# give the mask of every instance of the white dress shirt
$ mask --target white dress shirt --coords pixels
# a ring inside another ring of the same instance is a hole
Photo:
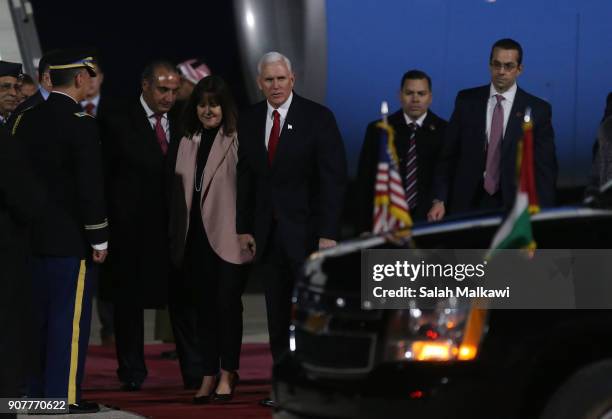
[[[141,104],[146,114],[152,128],[154,131],[157,121],[156,114],[150,108],[145,101],[141,93],[140,100]],[[166,141],[170,143],[170,132],[169,121],[166,113],[164,113],[161,120],[162,126],[166,135]]]
[[[280,113],[280,128],[279,135],[282,131],[283,127],[287,114],[293,98],[293,93],[291,93],[287,100],[277,109],[274,109],[267,101],[267,114],[266,118],[265,141],[266,149],[268,148],[268,144],[270,135],[273,125],[273,111],[276,110]]]
[[[493,85],[491,83],[489,98],[487,106],[486,129],[487,142],[489,139],[494,109],[497,103],[497,99],[494,95],[500,94],[506,99],[501,101],[504,114],[503,135],[505,135],[505,133],[510,114],[517,90],[517,85],[515,82],[512,87],[502,94],[497,92]]]
[[[422,127],[424,120],[427,116],[428,112],[426,112],[420,117],[416,120],[414,120],[410,117],[404,112],[403,111],[404,118],[405,120],[407,125],[412,124],[410,123],[415,123],[419,128]]]

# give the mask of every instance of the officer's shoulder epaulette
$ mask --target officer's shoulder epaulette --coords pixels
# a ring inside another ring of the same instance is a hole
[[[15,135],[17,128],[25,112],[26,112],[32,109],[35,106],[30,106],[26,108],[17,116],[17,117],[15,121],[11,130],[11,135]]]
[[[82,111],[83,112],[75,112],[74,115],[78,117],[87,117],[94,118],[94,117],[86,112]]]

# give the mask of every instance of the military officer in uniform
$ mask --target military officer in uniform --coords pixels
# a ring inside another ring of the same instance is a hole
[[[106,219],[101,154],[97,124],[93,118],[83,111],[78,102],[84,99],[91,78],[96,76],[93,59],[86,51],[66,50],[54,56],[49,67],[53,89],[47,101],[22,113],[15,121],[12,132],[24,145],[35,175],[46,192],[45,208],[32,227],[32,276],[35,331],[39,335],[38,358],[29,386],[29,397],[67,398],[72,414],[98,411],[97,404],[80,401],[80,391],[89,336],[91,313],[91,285],[96,263],[101,263],[106,259],[108,243],[108,223]]]

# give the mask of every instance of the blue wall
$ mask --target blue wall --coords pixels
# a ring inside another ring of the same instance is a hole
[[[612,0],[498,0],[494,2],[477,0],[327,0],[328,35],[328,65],[327,104],[335,113],[346,143],[353,174],[367,123],[379,117],[381,100],[389,101],[393,110],[399,108],[398,93],[401,76],[407,69],[418,68],[427,72],[433,79],[433,110],[447,120],[450,116],[457,90],[489,83],[490,79],[487,65],[491,44],[499,38],[510,37],[519,41],[524,49],[524,71],[517,82],[526,90],[549,101],[553,107],[553,117],[560,170],[559,186],[584,185],[590,167],[591,149],[603,111],[607,93],[612,90]]]

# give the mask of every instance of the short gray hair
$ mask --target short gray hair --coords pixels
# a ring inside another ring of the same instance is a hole
[[[280,61],[284,62],[288,68],[289,72],[292,72],[292,68],[290,60],[287,57],[280,53],[275,51],[273,51],[265,54],[261,57],[257,65],[258,75],[261,75],[263,66],[272,63]]]

